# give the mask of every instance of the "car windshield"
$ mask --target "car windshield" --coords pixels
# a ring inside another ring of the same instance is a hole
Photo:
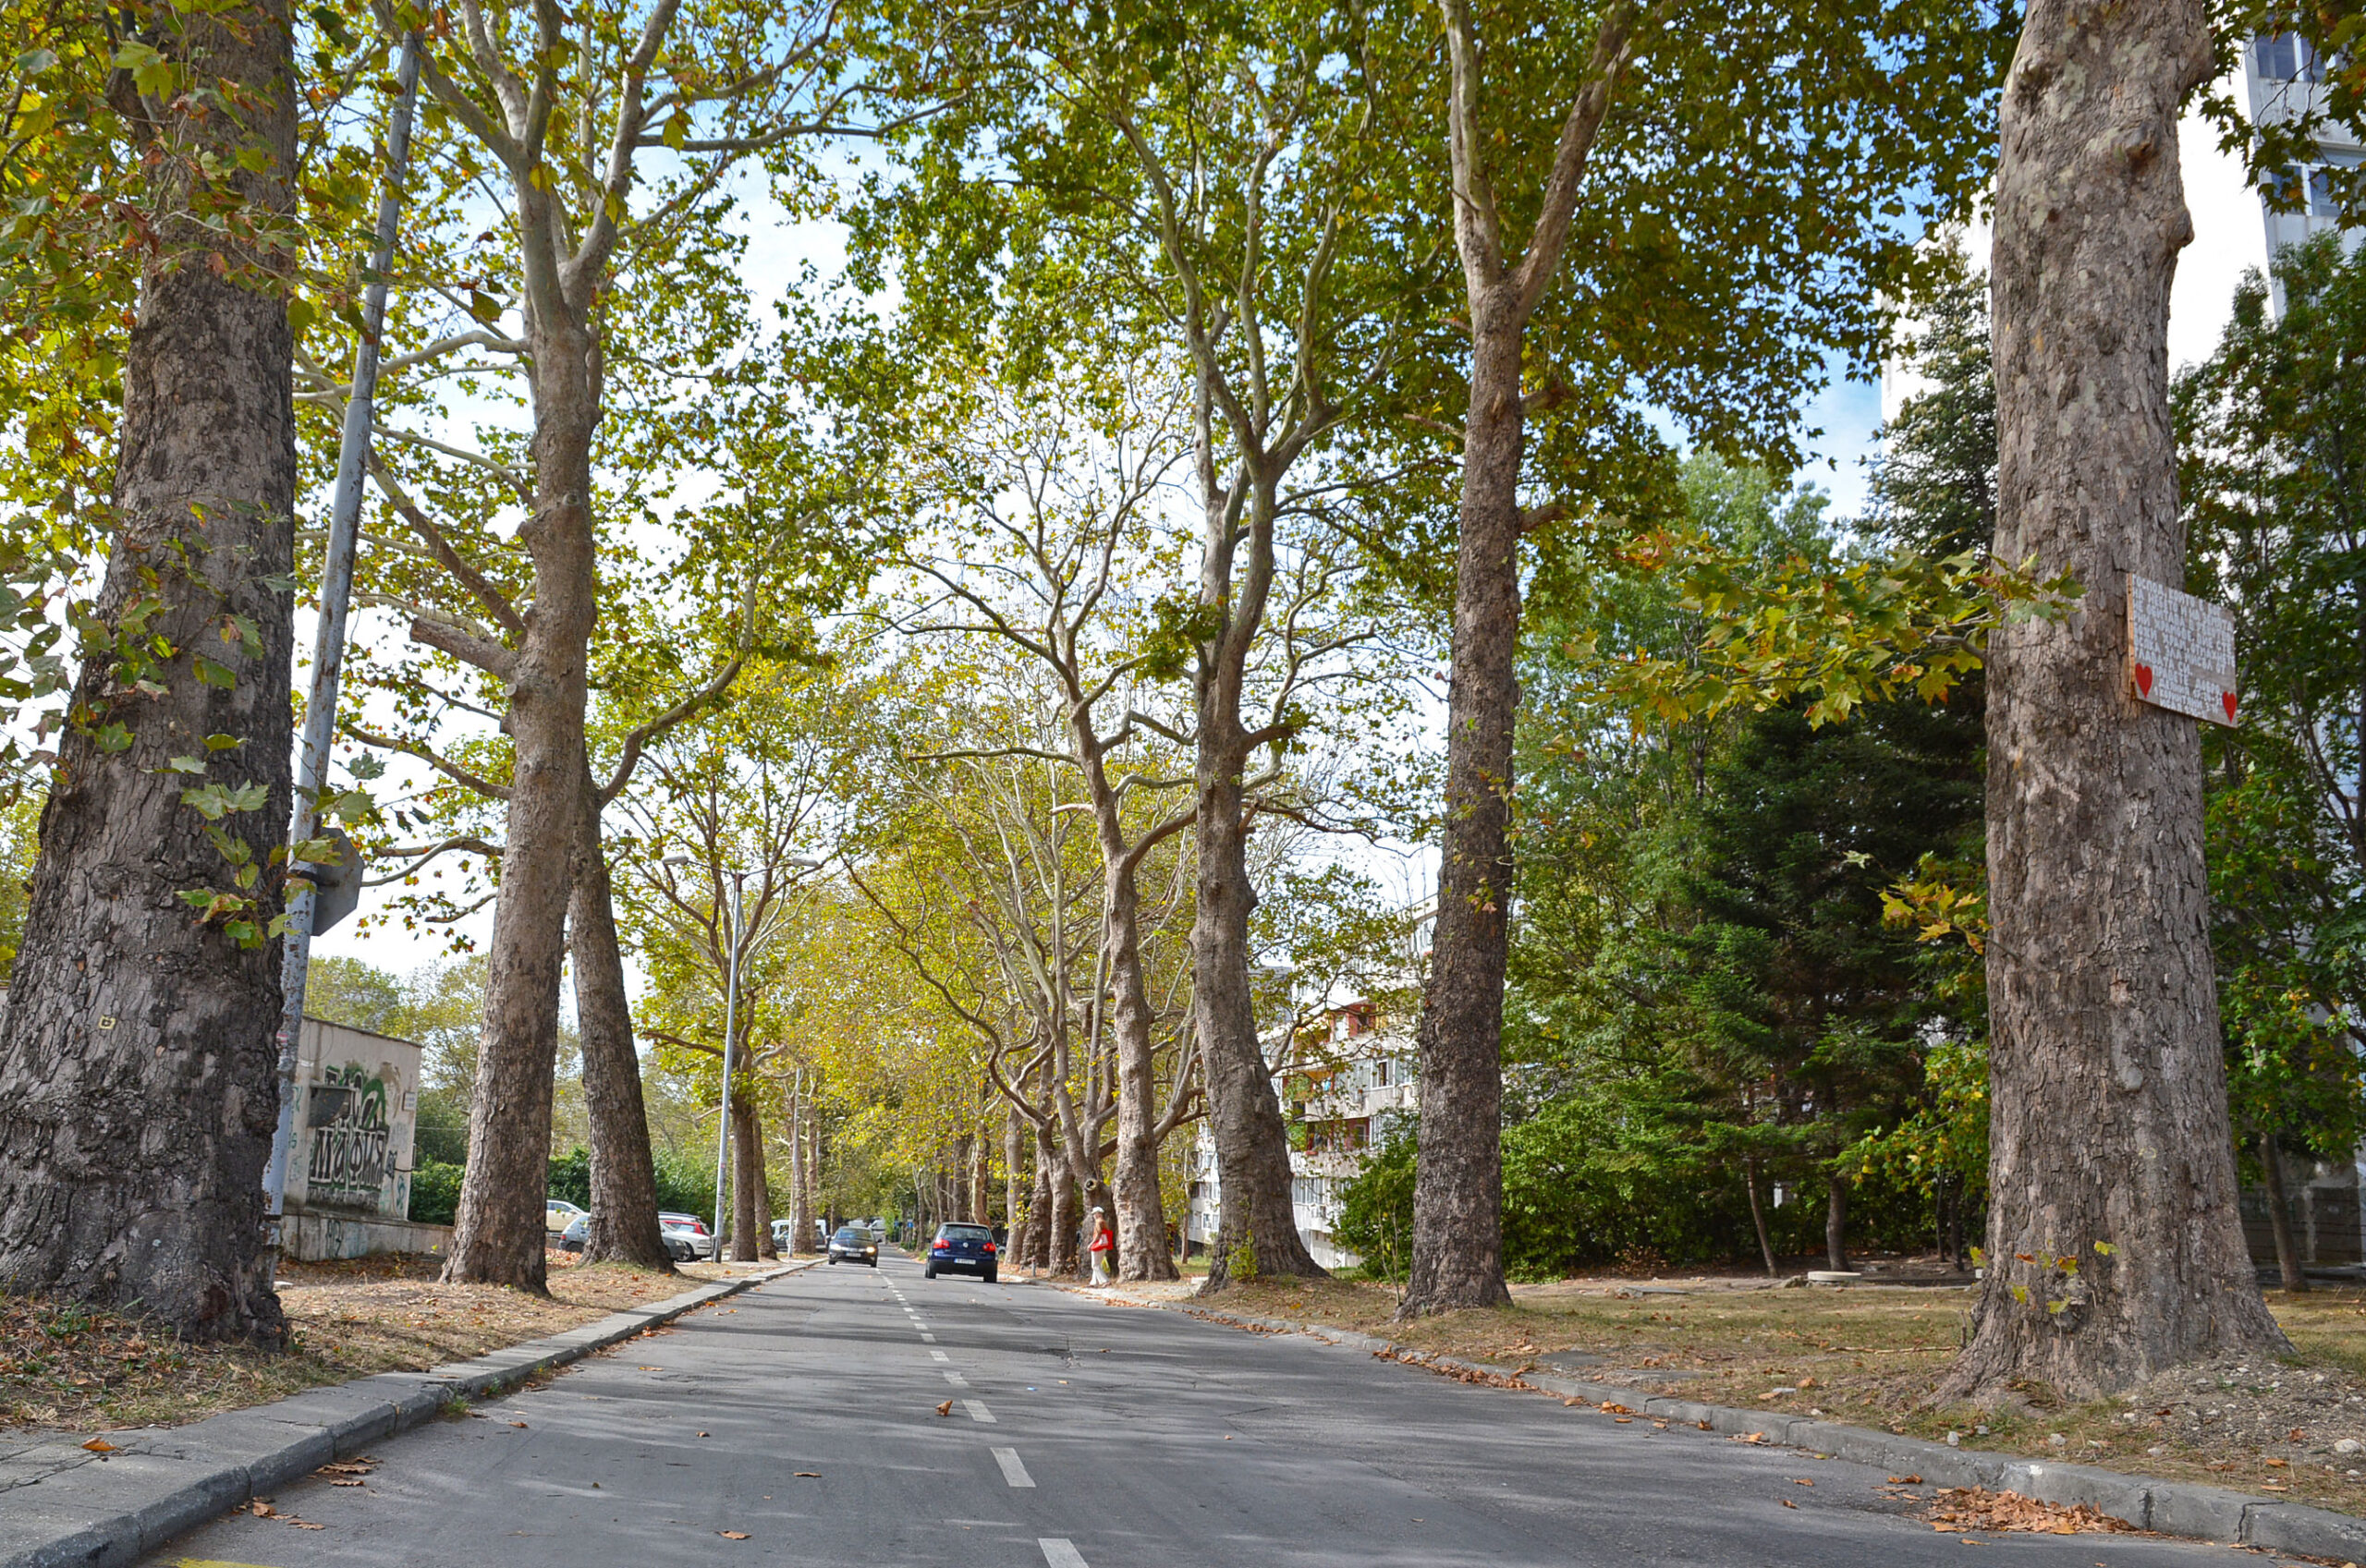
[[[699,1222],[679,1216],[661,1216],[661,1222],[666,1229],[697,1230],[701,1228]]]
[[[860,1243],[868,1243],[868,1234],[851,1227],[847,1227],[839,1230],[836,1234],[837,1240]]]
[[[985,1241],[991,1239],[992,1233],[986,1226],[957,1224],[946,1224],[940,1227],[939,1235],[941,1239],[962,1241]]]

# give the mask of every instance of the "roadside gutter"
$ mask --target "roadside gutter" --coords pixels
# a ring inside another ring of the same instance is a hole
[[[0,1568],[122,1568],[200,1525],[384,1438],[433,1420],[457,1400],[497,1397],[539,1374],[565,1366],[757,1285],[814,1265],[809,1261],[702,1286],[657,1303],[620,1311],[581,1327],[425,1371],[382,1373],[177,1427],[109,1432],[104,1453],[62,1439],[0,1453]]]

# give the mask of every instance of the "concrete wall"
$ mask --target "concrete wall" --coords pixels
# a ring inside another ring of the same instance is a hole
[[[411,1042],[306,1017],[301,1030],[295,1111],[296,1144],[287,1180],[286,1205],[289,1213],[402,1222],[408,1220],[421,1048]],[[323,1256],[356,1256],[333,1251]]]
[[[351,1258],[384,1253],[444,1254],[451,1241],[453,1227],[357,1216],[292,1211],[284,1218],[281,1246],[285,1257],[304,1261]]]

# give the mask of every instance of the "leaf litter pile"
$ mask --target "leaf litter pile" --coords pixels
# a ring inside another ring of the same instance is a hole
[[[128,1427],[176,1424],[268,1402],[307,1389],[383,1371],[421,1370],[592,1322],[614,1310],[665,1298],[690,1287],[692,1280],[608,1264],[551,1270],[547,1299],[495,1286],[440,1284],[437,1258],[372,1258],[336,1264],[283,1264],[279,1292],[293,1332],[289,1351],[275,1355],[244,1347],[183,1344],[134,1316],[0,1293],[0,1428],[86,1433]]]
[[[2090,1505],[2062,1506],[2042,1502],[2010,1491],[1991,1491],[1982,1489],[1940,1488],[1922,1516],[1939,1532],[1959,1534],[1971,1532],[2071,1535],[2090,1533],[2137,1533],[2135,1525]]]

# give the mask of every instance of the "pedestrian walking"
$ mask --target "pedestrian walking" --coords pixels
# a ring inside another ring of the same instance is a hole
[[[1092,1280],[1096,1284],[1108,1284],[1114,1282],[1114,1267],[1116,1240],[1102,1209],[1097,1207],[1091,1210],[1094,1234],[1089,1248],[1092,1265]]]

